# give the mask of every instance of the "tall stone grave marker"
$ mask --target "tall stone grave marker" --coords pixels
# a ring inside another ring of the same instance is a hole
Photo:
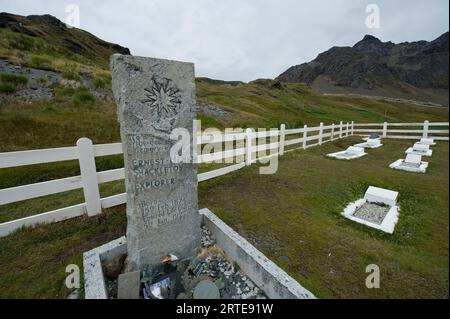
[[[117,105],[125,165],[125,178],[127,198],[127,236],[128,254],[133,269],[140,269],[147,265],[155,265],[166,255],[171,253],[181,257],[192,256],[200,245],[200,216],[198,212],[197,193],[197,169],[192,160],[193,130],[193,120],[196,114],[194,64],[164,60],[115,54],[111,58],[112,88]],[[190,162],[174,163],[170,156],[170,150],[177,141],[171,140],[170,135],[174,128],[185,128],[190,134]]]

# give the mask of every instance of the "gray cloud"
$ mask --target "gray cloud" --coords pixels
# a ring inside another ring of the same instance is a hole
[[[80,27],[105,40],[129,47],[133,54],[195,62],[197,75],[220,79],[249,81],[258,78],[273,78],[290,66],[312,60],[321,52],[333,46],[349,46],[357,42],[366,34],[372,34],[384,41],[400,42],[422,40],[432,40],[449,29],[448,18],[449,4],[447,0],[381,0],[377,1],[343,0],[302,1],[298,0],[141,0],[130,1],[82,0],[77,1],[45,0],[0,0],[0,10],[23,15],[49,13],[64,21],[66,17],[65,8],[67,4],[77,4],[80,8]],[[368,29],[365,24],[366,15],[365,8],[370,2],[380,6],[381,29]]]

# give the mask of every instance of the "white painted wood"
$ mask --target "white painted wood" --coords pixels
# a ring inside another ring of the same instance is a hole
[[[286,126],[285,124],[281,124],[280,128],[279,143],[279,152],[280,156],[282,156],[284,155],[285,141],[285,136]]]
[[[27,217],[3,223],[0,224],[0,237],[6,236],[23,227],[33,227],[40,224],[57,222],[72,218],[81,216],[86,213],[85,204],[83,203],[76,205],[72,206],[63,208],[48,212]]]
[[[322,145],[323,137],[323,122],[321,122],[319,126],[319,140],[318,138],[319,142],[318,140],[319,145]]]
[[[279,136],[279,130],[268,130],[270,131],[255,132],[255,138],[261,138],[272,137]]]
[[[285,134],[288,135],[299,134],[304,132],[305,128],[300,128],[302,129],[289,129],[285,131]]]
[[[3,189],[0,190],[0,205],[2,205],[49,195],[68,191],[81,188],[82,187],[81,178],[80,176],[76,176],[67,178],[32,184]]]
[[[350,125],[348,121],[346,124],[346,131],[345,136],[348,137],[349,135],[349,133]]]
[[[125,173],[124,168],[119,168],[119,169],[97,172],[97,176],[98,184],[100,184],[124,179],[125,177]]]
[[[423,127],[423,122],[421,123],[388,123],[389,126],[410,126],[408,127],[414,126],[418,126]]]
[[[100,195],[98,185],[97,175],[95,162],[94,149],[93,145],[91,140],[87,138],[82,138],[77,141],[77,143],[79,158],[81,176],[83,187],[83,191],[86,204],[86,209],[89,216],[93,216],[101,213],[101,208]]]
[[[382,136],[385,137],[387,136],[388,127],[388,123],[386,122],[384,122],[383,125]]]
[[[216,177],[221,176],[240,169],[246,166],[246,163],[238,163],[240,164],[236,164],[222,168],[215,170],[199,174],[198,177],[198,182],[200,182],[208,180]]]
[[[252,161],[252,144],[253,134],[252,129],[248,128],[246,130],[246,144],[245,142],[246,150],[246,157],[245,155],[246,161],[246,166],[251,165]]]
[[[364,127],[379,126],[383,126],[383,123],[379,124],[381,123],[355,123],[354,126],[357,127]]]
[[[428,120],[425,120],[423,126],[423,138],[427,138],[428,136],[429,124],[430,124]]]
[[[246,148],[241,148],[237,149],[234,149],[226,151],[212,153],[200,155],[198,157],[198,163],[211,163],[224,160],[230,158],[246,155]]]
[[[352,121],[351,124],[351,134],[353,137],[354,133],[354,121]]]
[[[244,140],[246,138],[246,134],[244,133],[231,133],[233,134],[212,135],[206,135],[208,134],[202,135],[197,137],[197,142],[198,144],[219,143],[227,142]]]
[[[302,143],[304,140],[303,136],[302,138],[299,138],[287,140],[285,142],[285,146],[288,146],[300,143]]]
[[[104,209],[109,208],[123,204],[127,203],[126,202],[126,193],[123,193],[119,194],[111,196],[104,198],[101,199],[102,208]]]
[[[73,160],[78,158],[77,147],[64,147],[62,148],[46,149],[26,151],[8,152],[4,153],[0,153],[0,168],[5,168],[14,167],[37,164],[46,163],[56,162],[60,161]]]
[[[330,140],[333,141],[334,139],[334,135],[335,125],[333,122],[331,130],[331,136]]]
[[[110,144],[102,144],[94,145],[94,153],[95,157],[107,156],[112,155],[122,154],[123,152],[122,147],[122,143],[112,143]]]
[[[344,122],[340,121],[339,130],[339,138],[341,139],[343,136],[343,123]]]
[[[373,133],[371,132],[378,133],[384,133],[384,130],[374,129],[355,129],[355,132],[362,132]]]
[[[306,149],[307,145],[306,142],[307,144],[307,125],[304,125],[303,140],[303,149]]]
[[[390,129],[389,128],[388,133],[423,133],[423,130],[422,129],[418,130],[412,130],[396,129]]]
[[[277,149],[279,148],[279,144],[278,142],[274,142],[274,143],[260,145],[256,145],[251,147],[251,151],[252,153],[261,152],[273,149]]]

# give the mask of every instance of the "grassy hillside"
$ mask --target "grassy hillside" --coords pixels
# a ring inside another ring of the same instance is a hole
[[[433,121],[448,121],[448,108],[431,108],[359,98],[337,97],[325,97],[313,92],[301,84],[283,84],[282,88],[273,87],[274,81],[268,80],[257,81],[236,86],[225,84],[214,84],[204,79],[197,79],[197,94],[199,103],[207,103],[216,105],[230,112],[230,116],[222,117],[199,116],[203,121],[203,128],[210,126],[221,128],[226,127],[277,127],[284,122],[290,127],[300,127],[305,124],[316,125],[321,122],[328,123],[343,121],[372,122],[422,121],[426,119]],[[116,106],[111,99],[80,100],[74,99],[74,90],[59,90],[54,99],[30,103],[21,102],[16,100],[4,101],[0,108],[0,151],[9,151],[73,145],[79,137],[90,137],[96,143],[119,142],[119,132],[116,115]]]

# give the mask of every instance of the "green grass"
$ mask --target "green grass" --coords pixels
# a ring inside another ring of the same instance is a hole
[[[433,148],[435,153],[429,160],[430,166],[427,174],[415,174],[389,169],[388,164],[401,157],[412,141],[384,140],[384,147],[369,151],[369,156],[349,162],[327,159],[325,154],[339,150],[355,143],[359,138],[352,137],[306,150],[301,150],[286,154],[280,161],[278,172],[273,175],[258,175],[258,164],[199,184],[199,208],[208,207],[227,223],[317,296],[324,298],[448,298],[448,203],[448,167],[449,151],[447,142],[440,142]],[[63,285],[66,265],[70,263],[82,265],[82,252],[124,235],[126,226],[125,207],[119,206],[93,219],[79,218],[60,223],[22,230],[10,236],[0,239],[0,287],[0,298],[64,298],[69,292]],[[340,213],[347,204],[362,196],[369,184],[399,191],[400,218],[394,234],[389,235],[352,222],[342,217]],[[365,269],[368,264],[377,264],[381,271],[381,289],[367,289],[365,285]],[[120,164],[121,158],[110,157],[107,162],[99,165],[106,169]],[[109,183],[103,191],[123,192],[123,185]],[[210,165],[199,170],[211,169]]]
[[[16,89],[15,85],[14,85],[10,83],[1,83],[0,81],[0,93],[9,94],[14,93]]]
[[[326,159],[325,154],[343,149],[358,140],[350,138],[305,151],[298,151],[281,159],[278,173],[274,175],[258,175],[257,167],[239,171],[234,174],[200,184],[200,205],[211,209],[243,236],[255,243],[262,251],[319,297],[332,298],[448,298],[448,218],[449,214],[448,205],[448,142],[441,142],[436,148],[426,175],[391,170],[387,165],[399,158],[404,158],[404,151],[411,141],[384,140],[385,147],[369,151],[369,156],[351,162]],[[340,212],[350,202],[362,197],[369,184],[400,192],[400,219],[393,236],[352,222],[340,216]],[[370,290],[365,287],[365,267],[370,264],[378,264],[381,270],[381,289]]]
[[[1,74],[0,75],[0,93],[10,94],[11,93],[15,92],[18,87],[27,84],[27,79],[25,76],[7,73],[3,73]]]

